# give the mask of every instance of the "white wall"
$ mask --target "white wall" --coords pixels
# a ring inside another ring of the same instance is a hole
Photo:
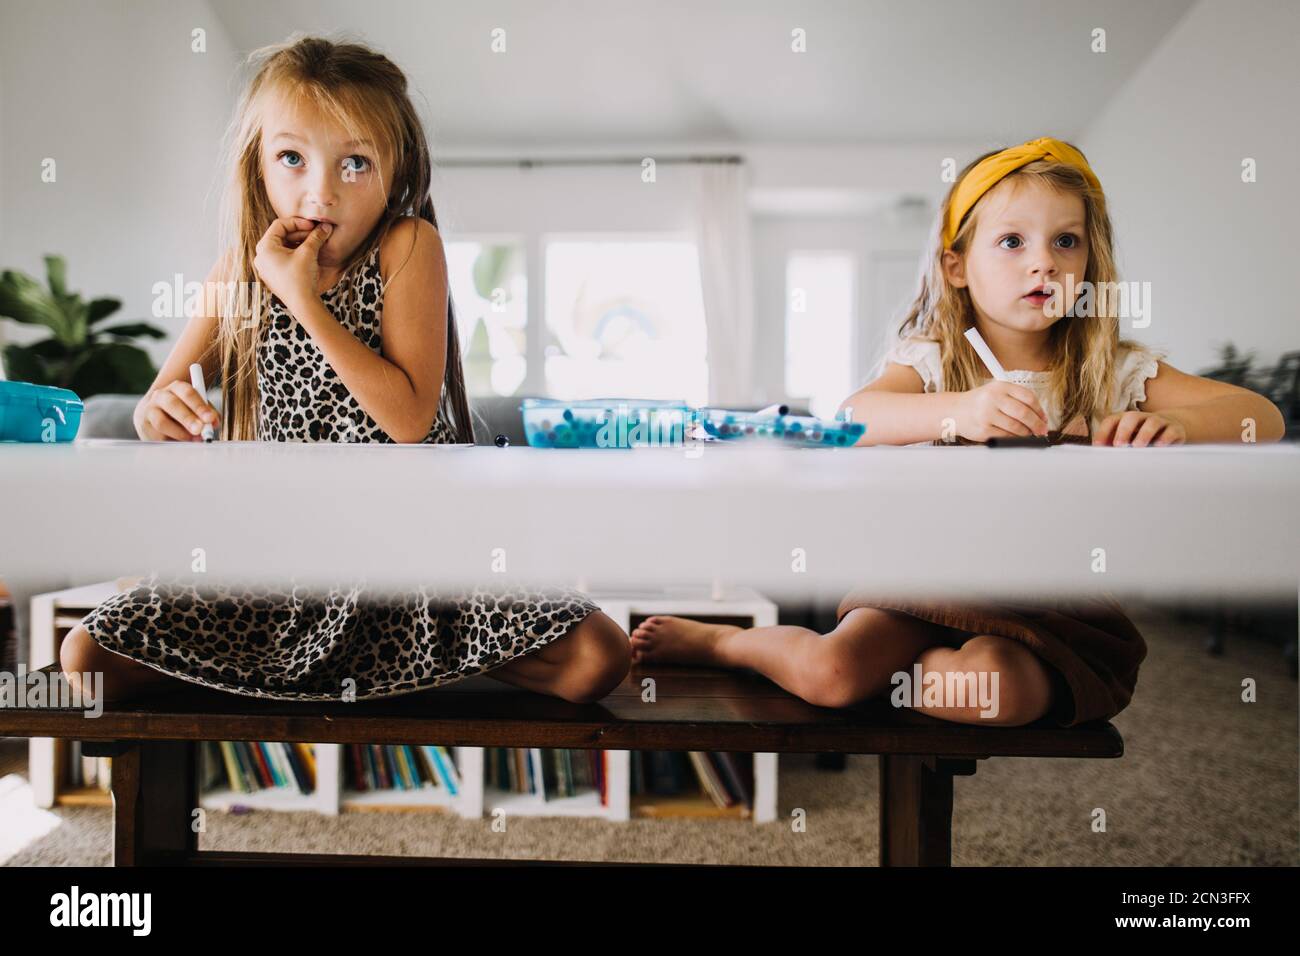
[[[142,340],[157,365],[164,359],[185,319],[152,319],[153,284],[181,272],[187,280],[202,281],[216,256],[216,215],[220,184],[214,181],[220,139],[233,105],[237,56],[206,0],[138,0],[129,4],[46,0],[40,3],[4,3],[0,10],[0,192],[0,268],[20,269],[44,281],[43,254],[56,253],[67,258],[69,287],[87,299],[110,295],[124,302],[109,324],[144,319],[170,332],[168,340]],[[23,343],[46,337],[44,329],[3,322],[8,340]],[[207,52],[191,53],[191,31],[198,26],[206,30]],[[57,182],[41,182],[41,163],[46,156],[56,160]]]
[[[1297,212],[1296,172],[1300,146],[1295,100],[1300,87],[1300,5],[1290,0],[1246,0],[1234,3],[1202,0],[1174,28],[1079,141],[1108,193],[1116,229],[1124,279],[1152,282],[1151,326],[1125,334],[1170,349],[1170,362],[1190,372],[1217,362],[1217,345],[1230,340],[1241,350],[1256,349],[1260,364],[1273,361],[1282,350],[1300,349],[1300,325],[1293,293]],[[1258,161],[1258,181],[1248,184],[1240,180],[1243,157]]]

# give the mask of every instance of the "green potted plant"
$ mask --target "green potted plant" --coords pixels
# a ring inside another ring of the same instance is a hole
[[[28,345],[8,344],[2,354],[8,379],[71,389],[84,399],[99,393],[144,394],[158,372],[145,351],[130,342],[140,336],[163,338],[166,332],[143,321],[105,327],[98,325],[122,306],[115,298],[97,298],[85,303],[79,294],[66,291],[66,262],[60,255],[45,255],[48,289],[22,271],[6,270],[0,275],[0,318],[31,325],[43,325],[51,331],[50,337]]]

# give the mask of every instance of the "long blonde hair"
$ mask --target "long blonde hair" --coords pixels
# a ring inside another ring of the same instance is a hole
[[[1094,314],[1090,317],[1063,316],[1048,331],[1052,356],[1046,388],[1061,411],[1061,428],[1081,415],[1091,428],[1092,418],[1109,414],[1117,349],[1140,347],[1138,342],[1120,339],[1116,297],[1098,293],[1112,288],[1117,276],[1111,224],[1103,192],[1090,186],[1080,169],[1048,159],[1035,160],[1007,175],[1003,181],[1016,179],[1040,183],[1058,191],[1080,196],[1084,204],[1089,254],[1083,280],[1092,283]],[[1000,151],[996,149],[976,158],[962,170],[941,205],[924,258],[915,298],[889,333],[886,348],[914,336],[939,342],[944,391],[968,391],[988,377],[987,370],[963,333],[975,324],[975,313],[969,289],[951,286],[942,267],[943,229],[949,206],[960,182],[980,161]],[[963,218],[951,247],[960,256],[968,249],[986,193]]]
[[[370,139],[392,161],[390,182],[383,162],[375,164],[388,202],[375,228],[341,266],[342,307],[350,311],[357,306],[349,273],[377,247],[393,224],[408,214],[438,225],[430,194],[431,162],[427,140],[401,70],[384,56],[358,43],[335,43],[320,37],[297,37],[255,50],[245,63],[256,71],[243,92],[226,135],[225,166],[229,175],[221,202],[220,275],[226,289],[256,289],[238,306],[227,295],[218,300],[219,333],[209,349],[219,356],[222,402],[222,439],[251,440],[258,437],[257,350],[271,296],[256,278],[253,263],[257,244],[276,216],[261,178],[261,154],[265,107],[278,95],[305,99],[343,126],[354,139]],[[457,441],[474,442],[454,312],[448,294],[446,361],[440,416],[446,401]]]

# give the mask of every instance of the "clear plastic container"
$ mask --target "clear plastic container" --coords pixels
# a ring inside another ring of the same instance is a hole
[[[0,380],[0,441],[36,443],[69,442],[76,438],[84,408],[83,402],[76,393],[68,389],[23,382]]]
[[[524,399],[521,405],[526,440],[532,448],[626,448],[683,445],[692,422],[691,408],[684,402],[618,398],[583,400]]]
[[[864,424],[802,416],[763,414],[702,407],[696,413],[696,419],[709,435],[722,440],[767,440],[803,446],[830,447],[852,447],[866,430]]]

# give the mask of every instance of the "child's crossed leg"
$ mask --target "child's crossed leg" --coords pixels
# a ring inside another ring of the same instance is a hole
[[[653,616],[634,629],[631,636],[634,662],[659,661],[754,669],[791,693],[817,706],[845,707],[891,691],[893,674],[905,671],[911,678],[914,661],[926,672],[997,675],[996,684],[989,677],[987,685],[997,688],[997,714],[990,714],[977,701],[965,706],[924,705],[914,708],[932,716],[961,723],[1022,726],[1046,715],[1053,702],[1053,683],[1048,666],[1031,651],[1015,641],[992,635],[974,635],[956,649],[943,644],[952,630],[896,611],[857,607],[846,614],[835,629],[825,636],[803,627],[783,625],[745,629],[727,625],[712,625],[669,616]]]
[[[605,697],[625,679],[630,663],[629,639],[621,627],[601,611],[594,611],[571,628],[566,634],[539,648],[486,672],[486,676],[532,691],[579,703],[593,702]],[[60,666],[74,691],[82,688],[82,675],[98,673],[100,695],[107,704],[182,688],[186,681],[100,646],[80,623],[65,638],[60,649]]]

